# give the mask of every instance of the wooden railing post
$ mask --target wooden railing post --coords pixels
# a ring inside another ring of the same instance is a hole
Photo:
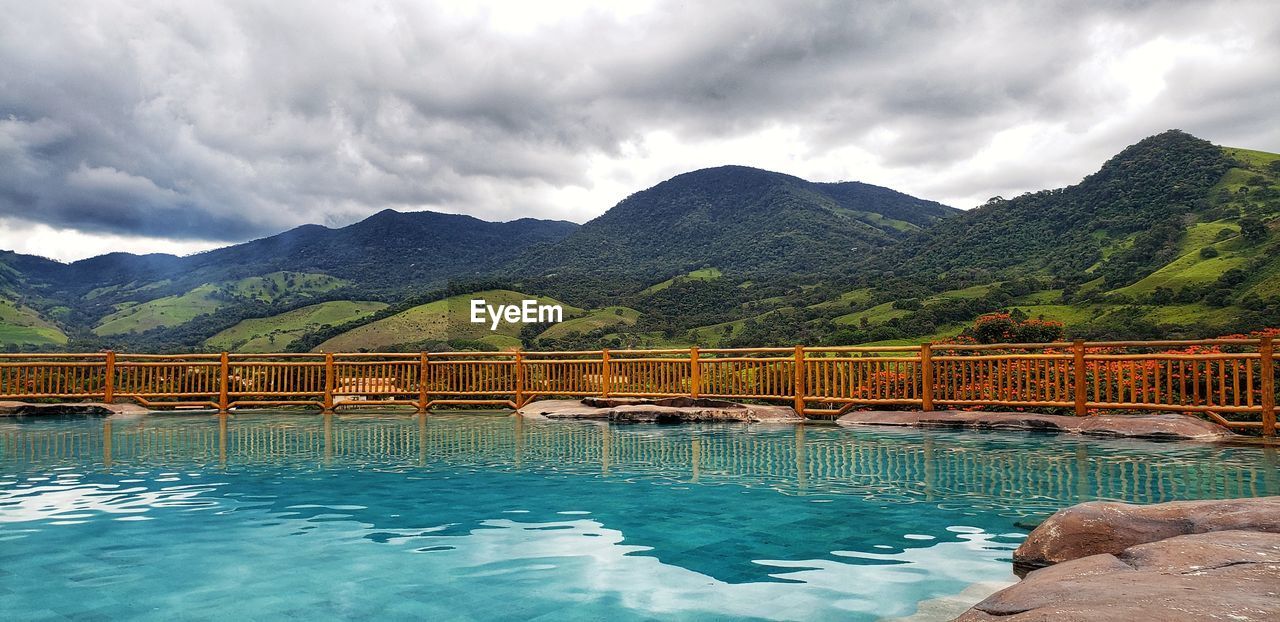
[[[108,350],[105,354],[104,387],[103,391],[105,404],[112,404],[114,400],[115,369],[116,355],[113,350]]]
[[[1274,354],[1274,340],[1272,335],[1263,335],[1260,343],[1261,376],[1262,432],[1265,437],[1273,437],[1276,433],[1276,400]]]
[[[922,410],[926,412],[930,412],[934,410],[934,370],[932,358],[932,343],[921,343],[920,357],[922,384]]]
[[[515,353],[514,369],[515,377],[515,392],[514,401],[518,409],[524,406],[524,375],[523,350],[517,349]]]
[[[334,391],[336,379],[335,380],[334,357],[332,353],[325,353],[325,390],[323,400],[323,409],[324,413],[332,413],[334,408]]]
[[[219,390],[219,395],[218,408],[220,413],[225,413],[229,411],[229,353],[224,351],[220,355]]]
[[[1074,340],[1073,346],[1074,388],[1074,407],[1076,416],[1083,416],[1087,415],[1086,400],[1086,367],[1084,342],[1080,340]]]
[[[699,356],[699,348],[693,345],[690,349],[690,397],[696,399],[700,396],[700,388],[701,378]]]
[[[804,350],[802,345],[795,346],[794,363],[794,407],[797,413],[803,417],[805,411]]]
[[[603,348],[602,353],[601,384],[601,395],[606,398],[609,397],[611,388],[610,383],[611,379],[610,370],[610,354],[608,348]]]
[[[428,355],[426,351],[420,352],[419,376],[419,392],[417,410],[419,414],[425,414],[427,410],[428,398]]]

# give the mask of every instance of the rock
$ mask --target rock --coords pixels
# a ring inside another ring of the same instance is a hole
[[[1180,536],[1130,547],[1117,554],[1090,555],[1031,572],[1024,580],[985,599],[955,620],[965,622],[1000,620],[1010,622],[1074,620],[1096,622],[1142,620],[1158,620],[1166,622],[1213,620],[1260,621],[1280,619],[1280,534],[1233,530]]]
[[[582,405],[598,408],[612,408],[622,406],[658,406],[681,407],[738,408],[747,406],[746,405],[724,400],[701,398],[681,397],[659,398],[609,397],[587,397],[580,400]]]
[[[1158,440],[1219,440],[1236,436],[1230,430],[1216,423],[1195,417],[1181,414],[1162,414],[1158,415],[1128,415],[1080,417],[1077,429],[1082,435],[1139,438]]]
[[[530,403],[516,412],[523,416],[536,418],[559,419],[592,419],[622,422],[644,422],[663,423],[686,422],[799,422],[804,420],[792,408],[783,406],[753,405],[716,400],[679,397],[654,400],[639,400],[632,398],[588,398],[581,400],[547,400]]]
[[[133,403],[112,404],[85,402],[87,403],[31,403],[8,401],[0,401],[0,416],[39,416],[62,415],[109,416],[115,414],[135,414],[150,411]]]
[[[1045,431],[1115,437],[1161,440],[1183,440],[1214,441],[1228,439],[1235,436],[1231,431],[1217,424],[1194,417],[1180,414],[1091,416],[1085,417],[1012,412],[949,411],[860,411],[844,415],[836,421],[843,426],[875,425],[1003,430]]]
[[[1280,534],[1280,496],[1245,499],[1170,502],[1150,505],[1139,505],[1111,502],[1087,502],[1058,511],[1033,531],[1013,554],[1014,564],[1022,571],[1103,553],[1117,554],[1133,546],[1182,535],[1231,530],[1248,530]]]

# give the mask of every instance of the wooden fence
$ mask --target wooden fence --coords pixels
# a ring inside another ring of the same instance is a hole
[[[449,405],[491,405],[516,408],[540,397],[565,396],[718,398],[785,402],[809,417],[832,417],[862,406],[916,407],[925,410],[987,406],[1010,408],[1062,408],[1083,416],[1103,410],[1195,412],[1233,428],[1259,428],[1267,437],[1275,434],[1276,375],[1272,337],[1256,339],[972,345],[926,344],[916,346],[615,350],[540,352],[360,353],[243,355],[233,354],[156,355],[113,353],[0,355],[0,399],[129,399],[150,407],[206,407],[221,410],[258,406],[307,405],[330,411],[342,405],[406,405],[421,411]]]

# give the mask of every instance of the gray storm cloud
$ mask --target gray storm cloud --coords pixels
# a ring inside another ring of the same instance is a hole
[[[513,7],[468,13],[417,2],[339,3],[176,3],[104,2],[4,2],[0,33],[0,216],[93,232],[198,240],[239,240],[308,222],[343,224],[388,207],[444,209],[496,220],[527,216],[564,218],[585,208],[557,203],[548,190],[592,186],[593,159],[629,168],[630,146],[656,131],[693,143],[732,139],[778,125],[793,127],[808,154],[857,145],[874,153],[881,166],[928,178],[906,189],[931,198],[982,196],[1067,182],[1139,137],[1175,126],[1221,143],[1279,148],[1280,6],[1269,2],[1109,3],[670,3],[625,16],[590,10],[524,30],[494,27],[492,17]],[[1135,114],[1116,119],[1130,85],[1097,80],[1098,64],[1153,44],[1154,61],[1168,60],[1162,89]],[[973,164],[998,133],[1025,123],[1050,124],[1069,137],[1051,156],[1030,152],[1024,165],[985,170]],[[1184,54],[1188,44],[1206,46],[1205,54]],[[610,205],[585,206],[596,214]]]

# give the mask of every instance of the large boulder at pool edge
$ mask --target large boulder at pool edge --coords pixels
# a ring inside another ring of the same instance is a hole
[[[731,422],[764,423],[794,423],[804,421],[793,408],[784,406],[744,404],[721,400],[681,397],[657,399],[629,398],[588,398],[580,400],[545,400],[531,403],[516,411],[522,416],[535,418],[558,419],[592,419],[632,423]]]
[[[1243,530],[1280,533],[1280,496],[1242,499],[1170,502],[1151,505],[1140,505],[1112,502],[1087,502],[1058,511],[1035,529],[1014,553],[1014,563],[1023,568],[1034,568],[1103,553],[1117,554],[1132,546],[1182,535],[1231,530]]]
[[[1196,417],[1178,414],[1140,415],[1105,415],[1084,417],[1014,412],[955,411],[856,411],[840,417],[837,422],[844,426],[867,425],[955,428],[989,430],[1037,431],[1080,434],[1092,436],[1162,440],[1181,440],[1214,441],[1229,439],[1235,435],[1225,427]]]
[[[1167,622],[1198,622],[1204,620],[1228,620],[1240,622],[1280,621],[1280,534],[1251,531],[1222,531],[1180,536],[1133,546],[1115,555],[1105,553],[1083,557],[1031,572],[1020,582],[985,599],[957,618],[957,622],[982,622],[998,620],[1006,622],[1061,621],[1098,622],[1148,620]]]

